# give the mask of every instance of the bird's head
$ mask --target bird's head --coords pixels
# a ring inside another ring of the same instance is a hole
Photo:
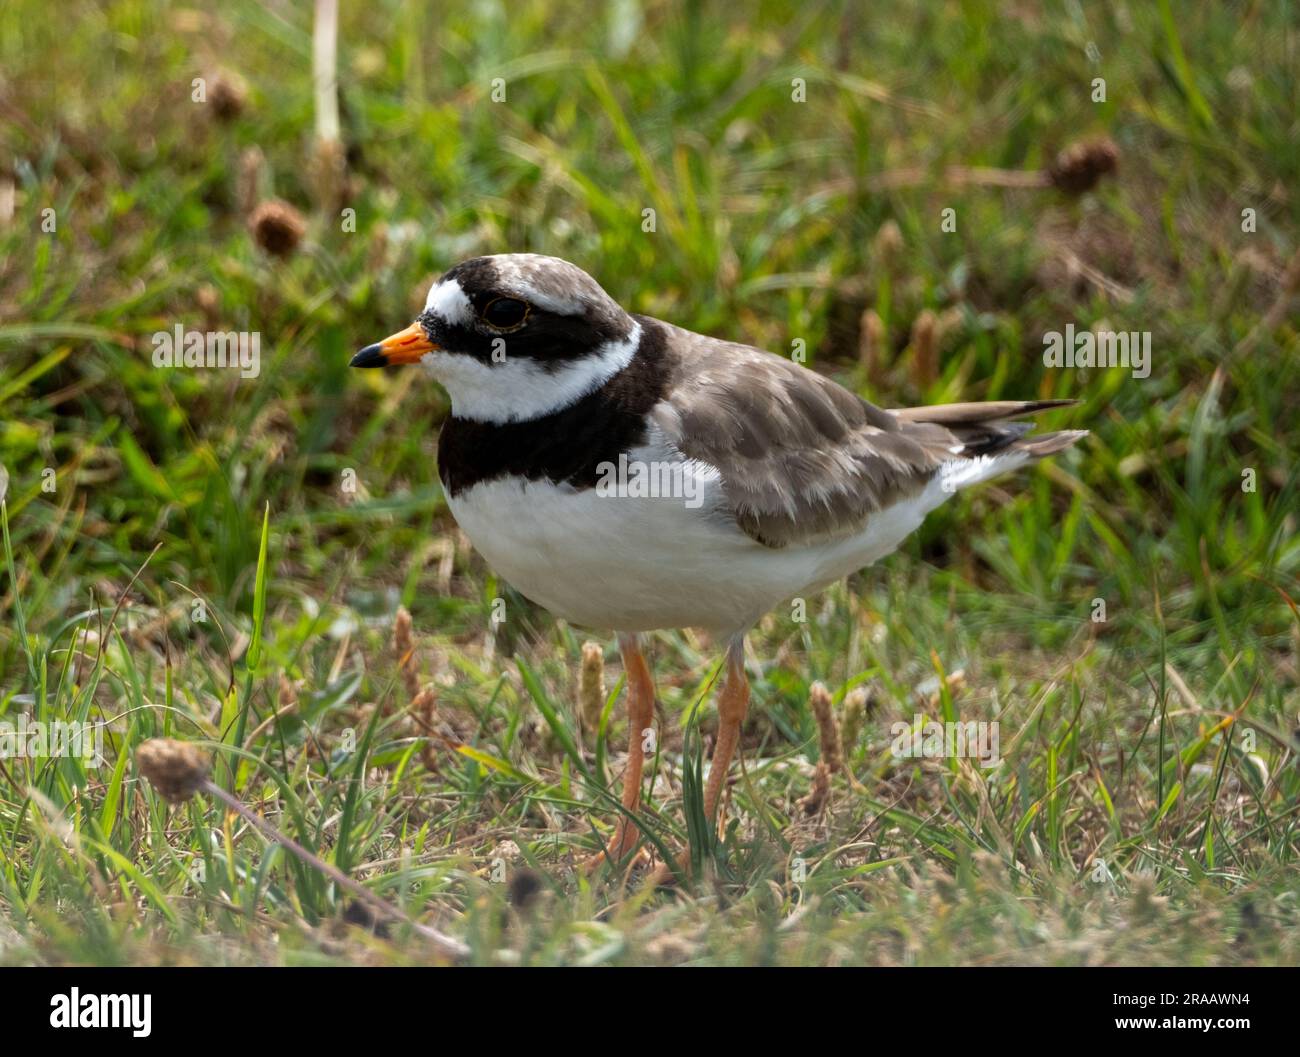
[[[625,367],[635,353],[640,338],[640,326],[585,271],[562,259],[532,254],[507,254],[472,258],[456,265],[431,286],[424,310],[408,328],[357,352],[350,364],[358,368],[420,363],[451,395],[453,416],[497,423],[526,420],[557,411],[586,395]]]

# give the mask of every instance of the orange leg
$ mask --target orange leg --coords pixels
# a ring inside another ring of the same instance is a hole
[[[619,635],[619,644],[627,680],[628,702],[628,750],[621,803],[627,811],[635,812],[639,809],[644,762],[644,744],[647,731],[652,729],[655,695],[652,677],[636,634]],[[617,861],[629,853],[638,840],[639,828],[625,815],[621,815],[614,834],[604,852],[588,860],[587,867],[592,870],[603,861]]]
[[[719,730],[713,753],[704,799],[705,814],[711,823],[717,824],[717,813],[731,762],[737,748],[741,727],[748,711],[749,689],[744,669],[744,650],[743,635],[737,635],[729,645],[726,657],[726,674],[718,696]],[[672,883],[674,875],[666,863],[661,865],[649,876],[648,883],[652,886],[662,886]],[[689,867],[689,856],[683,853],[681,860]]]
[[[736,749],[742,724],[748,711],[749,689],[744,669],[744,635],[738,635],[729,645],[726,658],[727,668],[725,679],[718,698],[719,720],[719,731],[713,754],[705,795],[705,815],[710,821],[716,823],[718,806],[731,761]]]

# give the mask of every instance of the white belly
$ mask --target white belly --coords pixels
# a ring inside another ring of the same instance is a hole
[[[574,624],[629,632],[690,626],[725,635],[746,629],[781,602],[821,588],[893,551],[946,496],[936,484],[915,498],[872,517],[861,532],[830,543],[772,549],[749,538],[720,512],[717,481],[711,482],[703,504],[692,509],[680,498],[634,498],[514,479],[484,482],[447,501],[455,518],[494,570],[528,598]]]

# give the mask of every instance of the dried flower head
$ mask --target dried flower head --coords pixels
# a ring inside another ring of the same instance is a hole
[[[891,218],[887,220],[881,225],[873,239],[871,248],[873,255],[880,265],[889,269],[898,259],[900,254],[904,247],[904,241],[901,229],[896,221]]]
[[[843,700],[841,728],[843,752],[850,755],[856,748],[862,733],[868,708],[869,692],[865,687],[859,686],[851,690]]]
[[[242,213],[251,215],[263,195],[262,186],[267,178],[264,153],[255,144],[243,149],[240,155],[236,180],[238,205]]]
[[[306,232],[306,223],[301,213],[291,205],[279,199],[271,199],[262,202],[254,209],[249,219],[249,228],[258,246],[269,254],[280,257],[287,257],[296,250]]]
[[[244,110],[247,102],[247,89],[241,77],[228,71],[221,71],[209,77],[207,98],[213,109],[213,114],[219,121],[228,122],[235,120]]]
[[[189,798],[202,788],[208,779],[209,761],[205,753],[192,744],[165,738],[154,738],[144,742],[136,749],[136,762],[140,771],[160,796],[172,803],[179,803]]]
[[[590,731],[596,732],[607,695],[604,680],[604,658],[602,646],[592,640],[583,643],[579,683],[579,701],[580,713],[584,727]]]
[[[1119,158],[1119,149],[1111,139],[1104,138],[1075,143],[1062,150],[1048,168],[1047,173],[1053,186],[1069,194],[1078,195],[1092,189],[1103,176],[1116,170]]]
[[[873,308],[869,307],[862,312],[859,328],[859,360],[871,383],[878,385],[884,380],[887,353],[885,328],[882,318]]]
[[[810,688],[809,703],[817,724],[819,732],[821,760],[825,762],[830,771],[837,772],[842,769],[840,737],[835,718],[832,711],[832,697],[822,682],[814,682]]]
[[[927,388],[937,379],[939,371],[938,343],[936,334],[938,318],[932,310],[924,309],[919,313],[914,322],[911,340],[911,361],[913,381],[918,389],[923,390]]]
[[[308,169],[308,176],[317,204],[326,211],[333,212],[345,206],[349,193],[346,152],[341,142],[331,140],[317,140]]]

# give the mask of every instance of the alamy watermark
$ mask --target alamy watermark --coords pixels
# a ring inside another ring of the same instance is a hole
[[[1105,330],[1076,329],[1072,323],[1067,325],[1065,331],[1046,331],[1043,337],[1044,348],[1043,361],[1045,366],[1059,368],[1110,368],[1119,367],[1131,370],[1132,378],[1145,379],[1151,374],[1151,331],[1118,332]]]
[[[999,723],[995,721],[937,722],[916,713],[911,723],[899,721],[891,725],[891,755],[898,759],[931,758],[975,758],[987,769],[996,766],[1001,762]]]
[[[130,1029],[133,1037],[142,1038],[151,1035],[151,994],[117,994],[81,993],[79,988],[73,986],[67,994],[60,993],[52,995],[49,1023],[52,1028],[95,1028]]]
[[[56,720],[50,723],[31,719],[25,712],[13,720],[0,718],[0,759],[80,758],[90,767],[97,767],[105,758],[103,753],[104,741],[103,724]]]
[[[155,332],[150,339],[153,345],[152,363],[159,368],[237,368],[242,378],[256,377],[260,372],[260,333],[239,331],[188,331],[178,323],[171,332],[163,331]]]
[[[693,509],[703,506],[705,481],[690,463],[678,461],[646,461],[630,459],[626,453],[621,453],[617,462],[603,461],[597,465],[596,495],[603,497],[651,498],[681,498],[685,507]]]

